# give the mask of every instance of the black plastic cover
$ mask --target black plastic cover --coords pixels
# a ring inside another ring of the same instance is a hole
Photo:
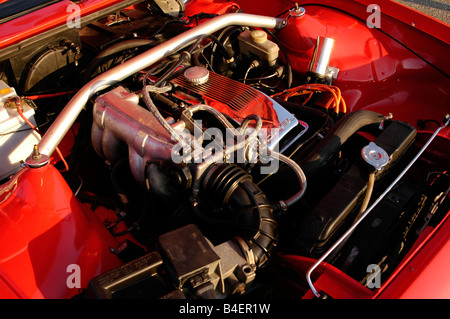
[[[163,256],[168,259],[168,267],[178,281],[179,287],[183,285],[186,280],[196,275],[215,268],[221,259],[215,252],[210,244],[202,234],[196,225],[190,224],[185,226],[164,234],[159,237],[159,243]]]
[[[174,289],[168,285],[159,273],[158,269],[163,265],[163,261],[159,253],[154,251],[139,258],[120,267],[115,268],[110,271],[93,278],[89,283],[86,293],[86,298],[111,299],[136,298],[159,298],[164,296]]]

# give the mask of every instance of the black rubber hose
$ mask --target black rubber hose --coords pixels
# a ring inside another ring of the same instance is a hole
[[[155,86],[159,86],[170,77],[177,68],[186,62],[191,62],[187,59],[191,59],[192,55],[197,54],[196,51],[203,40],[209,39],[215,42],[223,52],[226,58],[229,59],[233,56],[216,37],[212,35],[207,34],[199,37],[190,47],[187,51],[183,52],[181,58],[168,70],[156,81]],[[197,63],[199,63],[197,58]],[[195,63],[195,58],[194,61]]]
[[[378,113],[366,110],[359,110],[346,115],[332,127],[332,128],[326,135],[324,139],[320,141],[306,157],[299,162],[308,180],[312,180],[318,176],[330,162],[340,150],[342,146],[352,135],[365,126],[372,124],[379,124],[386,118]]]
[[[145,39],[128,39],[130,40],[125,40],[115,44],[108,47],[102,51],[96,56],[92,60],[87,67],[84,73],[83,79],[83,83],[87,83],[91,79],[92,75],[98,67],[102,63],[107,59],[120,52],[126,50],[139,47],[154,45],[157,44],[153,41]]]
[[[222,52],[225,58],[227,59],[231,59],[233,56],[233,55],[224,45],[217,37],[213,35],[207,34],[208,35],[204,35],[200,38],[201,40],[196,42],[199,44],[205,39],[209,39],[213,41]]]
[[[198,41],[197,40],[198,46],[203,39],[209,39],[214,42],[222,53],[225,58],[225,59],[230,60],[233,56],[234,53],[231,53],[224,45],[217,37],[211,34],[208,34],[201,37],[200,36],[201,41],[200,42]],[[192,60],[194,64],[195,65],[205,67],[205,65],[204,64],[200,62],[200,57],[201,51],[196,51],[198,52],[192,53]]]
[[[273,251],[277,244],[278,238],[278,225],[273,216],[273,207],[269,202],[264,192],[252,181],[252,177],[241,168],[235,165],[223,164],[214,164],[207,173],[203,185],[203,193],[210,199],[224,207],[235,216],[240,238],[244,240],[249,249],[241,246],[241,242],[237,240],[237,244],[242,247],[243,251],[251,252],[254,257],[255,266],[259,268],[263,266],[270,260]]]
[[[288,53],[286,49],[282,43],[277,38],[274,33],[267,29],[264,29],[265,32],[269,34],[276,43],[285,57],[285,61],[287,69],[287,89],[291,88],[293,81],[293,72]]]

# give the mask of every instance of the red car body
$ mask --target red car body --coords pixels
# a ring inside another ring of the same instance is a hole
[[[426,125],[418,126],[418,120],[431,119],[442,124],[442,119],[450,110],[450,62],[450,30],[448,25],[392,1],[382,0],[376,1],[381,13],[378,28],[369,28],[366,22],[372,12],[368,10],[369,2],[361,0],[346,0],[340,1],[316,0],[298,4],[307,10],[303,17],[292,16],[284,27],[277,32],[278,43],[288,53],[279,57],[283,63],[288,57],[294,74],[303,74],[308,68],[314,49],[315,40],[319,36],[331,37],[336,41],[329,64],[339,70],[339,75],[333,82],[341,91],[346,103],[347,113],[368,110],[385,115],[392,113],[395,120],[409,123],[418,130],[414,149],[416,153],[438,127],[429,120]],[[57,168],[60,158],[52,155],[50,163],[37,168],[25,165],[0,185],[0,298],[71,298],[79,295],[81,290],[87,288],[92,279],[125,264],[111,249],[117,250],[126,238],[143,246],[130,233],[125,236],[113,236],[104,225],[105,219],[114,216],[114,210],[80,201]],[[390,299],[407,298],[450,298],[450,209],[435,224],[426,227],[392,273],[375,289],[368,288],[330,263],[322,262],[313,273],[312,278],[315,288],[334,298]],[[0,31],[0,51],[7,52],[19,51],[41,35],[65,26],[73,11],[67,10],[71,2],[63,0],[2,23]],[[315,297],[304,277],[318,258],[282,251],[274,255],[272,262],[281,268],[274,267],[273,276],[283,283],[284,291],[291,291],[290,297],[307,299]],[[239,9],[246,13],[274,17],[293,7],[293,1],[264,1],[241,0],[234,2],[199,0],[191,0],[185,4],[184,17],[190,17],[201,12],[217,15],[231,14]],[[86,0],[76,4],[80,10],[82,27],[119,10],[147,8],[138,1],[129,7],[126,1]],[[442,129],[419,160],[422,165],[445,173],[450,163],[450,128]],[[67,133],[58,144],[65,158],[70,155],[78,127],[75,122],[73,131]],[[81,274],[80,285],[75,288],[69,284],[73,270],[69,265],[78,265]],[[209,17],[187,25],[190,29],[209,21]],[[287,269],[298,274],[296,281],[283,272]],[[420,167],[416,173],[423,174]]]

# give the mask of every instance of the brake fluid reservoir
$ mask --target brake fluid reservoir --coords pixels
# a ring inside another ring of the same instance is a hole
[[[20,161],[25,159],[31,154],[34,145],[38,143],[40,139],[40,135],[36,132],[21,118],[16,109],[8,106],[8,100],[18,97],[14,88],[10,87],[4,82],[0,80],[0,181],[17,172],[20,168]],[[32,124],[36,126],[34,115],[34,109],[25,102],[22,103],[23,109],[23,114]]]
[[[278,57],[279,48],[277,44],[272,41],[267,39],[267,33],[261,30],[247,30],[238,35],[239,43],[240,53],[246,55],[251,53],[257,56],[261,59],[267,61],[271,65],[275,64],[276,60]]]

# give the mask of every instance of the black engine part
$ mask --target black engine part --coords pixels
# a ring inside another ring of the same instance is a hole
[[[429,174],[430,179],[426,183],[410,180],[406,180],[396,185],[359,226],[349,238],[345,245],[336,256],[332,264],[370,288],[374,288],[371,284],[373,280],[367,266],[377,266],[380,283],[384,282],[395,269],[398,264],[410,250],[424,229],[432,221],[434,216],[438,215],[442,212],[448,211],[448,198],[445,204],[450,187],[450,180],[448,175],[439,173]]]
[[[320,256],[352,223],[362,202],[368,186],[369,174],[375,169],[357,154],[357,158],[338,178],[329,190],[323,189],[325,193],[317,203],[313,203],[313,208],[306,213],[302,219],[297,232],[298,236],[294,241],[295,251],[314,257]],[[373,142],[386,151],[389,156],[389,162],[375,173],[375,195],[377,192],[377,187],[385,178],[388,172],[396,165],[412,144],[415,138],[416,130],[409,124],[397,121],[385,121],[383,129]],[[334,130],[332,144],[341,144],[333,140],[339,135],[335,132],[345,132],[345,125]],[[363,127],[354,125],[352,121],[348,122],[353,127]],[[346,132],[345,135],[351,134]]]
[[[253,253],[258,267],[262,267],[271,257],[272,251],[276,247],[278,238],[278,225],[273,215],[273,207],[269,202],[264,192],[252,181],[252,177],[241,168],[235,165],[223,164],[217,164],[212,166],[206,174],[203,184],[203,189],[204,195],[211,200],[214,206],[218,203],[221,204],[214,209],[210,205],[208,214],[198,212],[210,221],[215,221],[226,220],[231,229],[237,230],[237,235],[243,238],[247,243]]]

